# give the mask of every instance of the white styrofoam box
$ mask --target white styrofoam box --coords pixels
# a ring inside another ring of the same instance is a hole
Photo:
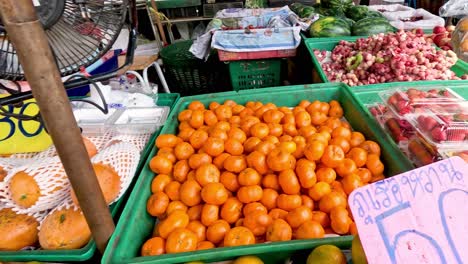
[[[119,134],[145,134],[152,133],[158,128],[162,126],[165,122],[169,113],[170,108],[165,106],[156,106],[154,107],[143,107],[131,108],[119,109],[116,114],[112,119],[107,122],[107,124],[110,130],[114,135]]]
[[[105,114],[100,110],[96,108],[79,108],[73,110],[74,115],[76,121],[78,125],[83,131],[82,131],[84,135],[95,136],[103,135],[107,132],[108,128],[106,123],[114,117],[117,112],[117,110],[113,108],[108,108],[108,114]]]

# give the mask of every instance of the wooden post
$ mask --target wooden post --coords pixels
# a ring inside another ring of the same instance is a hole
[[[69,101],[62,82],[61,77],[44,31],[38,18],[31,0],[0,0],[0,14],[8,34],[9,40],[13,43],[26,77],[31,87],[33,95],[39,107],[42,117],[54,143],[65,170],[72,185],[97,245],[98,250],[103,253],[106,247],[107,243],[115,228],[110,212],[103,196],[81,137],[80,131],[75,121]],[[70,38],[79,37],[70,34]]]

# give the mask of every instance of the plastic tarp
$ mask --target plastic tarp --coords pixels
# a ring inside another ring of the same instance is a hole
[[[225,9],[218,12],[215,17],[209,24],[205,33],[195,40],[189,51],[196,57],[200,59],[207,59],[211,48],[234,52],[244,52],[295,49],[300,43],[300,31],[307,29],[314,20],[313,19],[301,20],[295,13],[290,10],[288,6],[280,8],[248,9]]]
[[[432,29],[436,26],[444,26],[446,21],[442,18],[431,13],[424,9],[416,9],[398,4],[393,5],[373,5],[369,6],[369,9],[380,12],[389,20],[390,24],[396,28],[401,29],[408,30],[417,28],[428,29]],[[422,19],[417,21],[403,21],[412,17],[422,17]]]
[[[300,27],[288,27],[286,28],[277,28],[273,29],[271,28],[250,30],[246,32],[245,30],[215,31],[214,35],[213,35],[211,47],[216,49],[233,52],[254,51],[279,50],[284,50],[297,48],[300,43]]]

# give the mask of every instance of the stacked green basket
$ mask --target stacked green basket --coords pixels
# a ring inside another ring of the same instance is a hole
[[[227,73],[226,65],[219,61],[217,54],[211,54],[206,62],[195,57],[189,50],[193,42],[190,40],[174,43],[162,49],[160,55],[163,61],[165,70],[165,76],[171,91],[179,93],[183,96],[217,92],[230,90],[230,86],[226,77]]]

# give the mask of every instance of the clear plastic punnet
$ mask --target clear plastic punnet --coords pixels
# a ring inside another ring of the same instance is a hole
[[[439,151],[439,156],[440,154],[441,158],[446,159],[454,156],[458,156],[465,160],[467,163],[468,161],[468,149],[461,150],[459,149],[444,149]]]
[[[442,112],[433,110],[429,108],[420,110],[422,111],[417,114],[412,114],[407,116],[407,118],[421,137],[431,145],[438,149],[451,148],[457,148],[461,149],[468,148],[468,108],[459,108],[457,112],[451,111],[447,112],[447,111]]]
[[[412,125],[405,119],[397,116],[391,111],[382,103],[376,103],[371,105],[367,105],[368,109],[375,118],[380,125],[390,134],[394,141],[398,143],[408,141],[408,139],[414,135],[414,129]]]
[[[431,89],[421,89],[400,87],[395,89],[380,92],[379,95],[383,101],[387,106],[397,117],[402,118],[409,114],[416,114],[419,112],[423,112],[427,109],[430,109],[435,112],[440,112],[453,113],[458,112],[460,108],[468,108],[468,102],[463,99],[463,98],[448,87],[435,87]]]

